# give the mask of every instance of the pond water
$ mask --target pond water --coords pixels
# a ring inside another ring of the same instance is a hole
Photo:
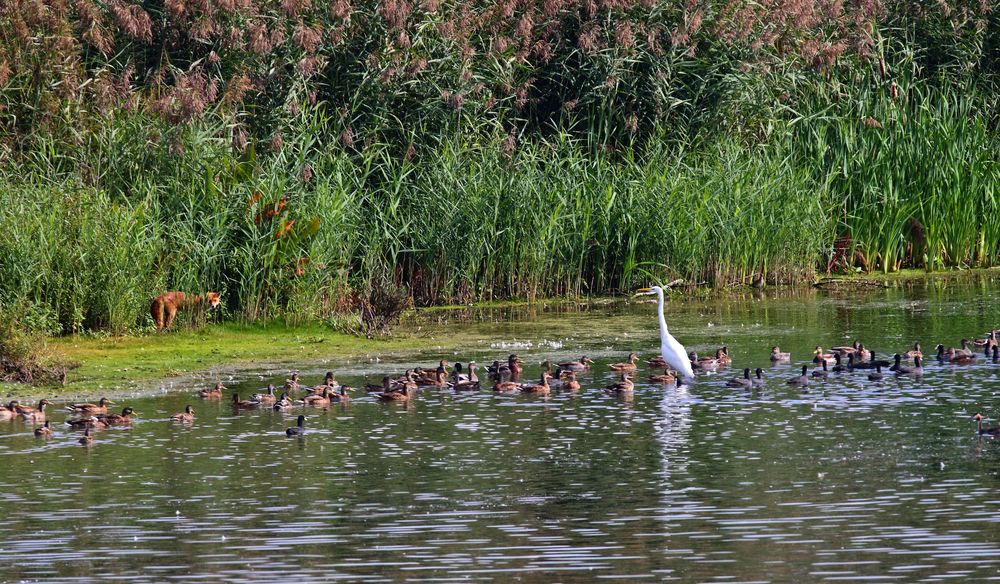
[[[994,282],[941,282],[885,291],[795,294],[667,303],[667,318],[675,337],[703,353],[728,344],[735,365],[680,389],[648,383],[649,368],[641,364],[632,401],[617,400],[601,390],[615,378],[607,366],[636,349],[646,359],[659,351],[654,304],[576,305],[439,313],[407,326],[409,333],[427,337],[427,351],[301,367],[306,380],[316,384],[329,366],[341,381],[356,387],[416,364],[431,365],[439,358],[486,363],[516,351],[526,362],[526,378],[536,378],[541,360],[592,356],[597,362],[577,393],[555,392],[548,398],[422,389],[409,404],[380,404],[356,390],[350,405],[306,410],[308,434],[301,440],[284,436],[302,408],[284,414],[265,410],[234,414],[227,402],[201,402],[193,394],[214,379],[161,396],[121,400],[141,413],[131,429],[96,432],[94,446],[84,449],[57,410],[50,415],[57,434],[40,441],[23,422],[0,422],[0,554],[4,580],[88,581],[100,578],[136,582],[393,581],[494,581],[573,582],[596,580],[714,582],[997,580],[1000,572],[1000,442],[977,436],[972,415],[981,410],[996,425],[1000,366],[983,359],[972,365],[950,366],[929,359],[923,378],[869,382],[865,372],[836,375],[801,390],[785,384],[816,345],[844,345],[857,338],[886,356],[921,342],[927,352],[939,341],[950,346],[999,326]],[[275,370],[224,381],[244,396],[288,375]],[[744,366],[765,368],[766,384],[754,392],[724,386]],[[190,402],[198,418],[190,428],[166,421]],[[767,354],[774,343],[792,353],[792,363],[771,366]],[[436,349],[444,336],[461,351]]]

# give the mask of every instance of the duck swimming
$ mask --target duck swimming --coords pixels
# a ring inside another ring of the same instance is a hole
[[[232,393],[232,405],[234,409],[241,410],[253,409],[257,408],[260,404],[260,402],[252,400],[241,400],[238,393]]]
[[[459,364],[456,364],[456,370],[451,385],[454,391],[478,391],[480,388],[480,383],[476,372],[477,366],[474,361],[470,361],[468,367],[469,373],[463,380],[458,373],[460,371]]]
[[[726,385],[729,387],[742,388],[748,388],[752,386],[752,382],[750,376],[751,372],[750,368],[745,368],[743,373],[743,377],[735,378],[729,380]]]
[[[910,367],[899,364],[895,370],[896,376],[909,376],[918,377],[922,376],[923,371],[920,357],[914,357],[914,366]]]
[[[821,346],[816,346],[816,347],[813,353],[814,354],[813,363],[819,364],[822,360],[832,364],[834,361],[834,356],[831,354],[824,353]]]
[[[543,371],[540,378],[540,382],[537,384],[526,383],[521,385],[521,393],[539,395],[549,395],[550,391],[550,386],[548,382],[549,377],[550,377],[548,373]]]
[[[790,361],[790,353],[786,352],[781,352],[779,346],[773,346],[771,351],[770,358],[771,362]]]
[[[719,363],[717,359],[710,357],[699,357],[696,352],[692,352],[689,356],[691,361],[692,370],[713,371],[719,368]]]
[[[198,396],[203,399],[221,399],[223,390],[227,388],[220,382],[217,382],[213,388],[209,389],[203,389],[198,392]]]
[[[275,386],[272,384],[268,384],[267,388],[267,392],[262,394],[259,393],[250,395],[250,401],[255,401],[261,404],[267,404],[269,405],[275,403],[276,399],[275,392]]]
[[[915,357],[919,357],[923,358],[923,354],[921,351],[920,342],[915,342],[912,350],[906,352],[905,355],[906,358],[911,359]]]
[[[881,365],[877,365],[874,372],[869,373],[868,378],[871,381],[879,381],[883,379],[884,375],[881,370]]]
[[[977,422],[977,431],[979,435],[1000,436],[1000,427],[990,427],[984,428],[982,423],[983,417],[981,413],[977,413],[974,418]]]
[[[560,369],[569,371],[578,372],[589,370],[590,366],[594,361],[585,355],[578,361],[571,361],[557,364]]]
[[[634,384],[626,372],[622,372],[618,381],[606,388],[605,391],[610,394],[620,396],[628,396],[632,394],[634,390]]]
[[[826,359],[820,361],[822,369],[818,369],[811,372],[811,377],[819,379],[827,379],[829,373]]]
[[[323,408],[328,407],[331,403],[330,394],[331,390],[328,386],[322,389],[305,397],[300,401],[303,405]]]
[[[53,433],[50,421],[45,421],[43,426],[34,429],[34,436],[38,437],[49,438],[51,437]]]
[[[88,427],[85,431],[84,435],[77,441],[84,446],[90,446],[93,442],[92,430]]]
[[[69,405],[64,408],[69,412],[75,414],[88,415],[107,414],[108,410],[107,406],[114,403],[106,398],[101,398],[97,404],[89,403],[81,403]]]
[[[650,375],[650,381],[657,383],[667,384],[676,383],[676,376],[673,372],[668,369],[664,369],[663,374],[654,374]]]
[[[172,415],[170,419],[172,422],[185,423],[193,423],[195,418],[194,411],[193,407],[190,405],[186,405],[184,412],[179,413]]]
[[[16,405],[15,410],[24,420],[42,422],[45,418],[45,407],[51,404],[47,399],[41,399],[38,403],[37,407],[33,408],[28,406]]]
[[[7,405],[0,404],[0,420],[10,420],[16,417],[17,413],[16,409],[19,402],[16,400],[11,400]]]
[[[301,388],[298,372],[292,372],[290,379],[286,379],[284,384],[284,388],[286,391],[293,392],[299,391]]]
[[[752,380],[752,384],[755,386],[763,386],[764,382],[762,374],[763,374],[763,369],[759,367],[755,369],[755,376]]]
[[[131,416],[137,413],[130,407],[125,407],[120,415],[116,414],[111,414],[94,418],[99,422],[98,427],[102,425],[105,427],[116,426],[129,426],[132,422]]]
[[[288,392],[283,392],[279,399],[275,403],[272,408],[277,411],[290,409],[294,405],[292,401],[289,397]]]
[[[572,371],[568,371],[565,375],[563,382],[562,389],[568,391],[572,391],[574,392],[579,390],[581,386],[580,385],[576,378],[576,374]]]
[[[623,371],[630,372],[636,370],[636,362],[638,359],[638,355],[634,352],[629,354],[627,362],[619,363],[609,364],[609,369],[616,371]]]

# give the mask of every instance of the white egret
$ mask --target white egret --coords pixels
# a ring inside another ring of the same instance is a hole
[[[684,346],[669,333],[664,315],[664,300],[663,289],[657,285],[652,287],[640,289],[635,295],[656,295],[658,299],[658,310],[661,344],[661,352],[665,362],[682,375],[686,379],[694,379],[694,374],[688,354]]]

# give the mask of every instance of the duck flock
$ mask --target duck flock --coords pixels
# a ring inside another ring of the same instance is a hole
[[[301,380],[298,373],[292,373],[280,391],[271,383],[264,392],[253,394],[244,399],[237,393],[231,393],[231,405],[235,412],[264,409],[288,412],[295,408],[329,408],[333,403],[346,404],[353,394],[363,390],[381,402],[408,402],[421,387],[469,393],[488,389],[497,394],[525,394],[547,396],[553,391],[577,392],[581,387],[576,375],[590,370],[595,361],[586,356],[577,361],[557,363],[542,361],[538,382],[523,382],[524,366],[519,355],[511,354],[505,362],[495,361],[486,370],[487,383],[479,379],[477,362],[471,361],[466,365],[441,360],[436,367],[409,369],[399,376],[384,375],[380,384],[353,388],[338,383],[333,372],[327,372],[320,384],[310,386]],[[788,385],[804,388],[810,384],[827,380],[831,374],[866,374],[870,381],[879,381],[888,376],[919,378],[923,373],[923,354],[918,342],[906,353],[896,353],[891,360],[880,359],[856,340],[851,346],[832,347],[828,353],[817,345],[810,362],[801,366],[801,374],[786,380]],[[84,431],[78,442],[89,447],[94,441],[93,431],[115,427],[130,427],[136,412],[130,407],[124,407],[119,414],[109,410],[110,400],[103,398],[96,403],[76,403],[65,406],[70,415],[65,424],[71,429]],[[941,363],[964,364],[976,362],[979,354],[995,363],[1000,362],[999,331],[991,331],[985,338],[972,341],[963,339],[959,348],[936,345],[936,360]],[[15,401],[0,405],[0,421],[20,419],[36,425],[34,436],[49,439],[54,431],[45,409],[53,403],[42,398],[34,408]],[[639,355],[631,352],[625,361],[607,366],[619,375],[617,381],[604,388],[606,393],[628,400],[632,398],[635,378],[639,370]],[[689,353],[691,368],[696,373],[717,372],[733,365],[727,346],[722,346],[710,357]],[[686,381],[669,367],[661,355],[647,361],[650,382],[680,386]],[[763,368],[743,368],[742,375],[726,381],[726,386],[751,390],[764,384]],[[213,388],[199,390],[196,395],[203,400],[222,400],[227,389],[220,381]],[[170,423],[189,424],[195,423],[195,409],[190,405],[170,418]],[[1000,427],[983,427],[983,415],[975,414],[979,435],[1000,436]],[[772,363],[791,362],[791,355],[775,346],[768,357]],[[287,436],[304,436],[306,416],[297,416],[297,425],[285,430]]]

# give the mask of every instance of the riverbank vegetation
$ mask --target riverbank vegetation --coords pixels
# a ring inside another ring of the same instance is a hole
[[[809,281],[817,271],[990,266],[1000,262],[1000,216],[997,212],[996,57],[1000,17],[987,2],[953,0],[932,5],[889,0],[796,2],[579,0],[257,2],[13,1],[0,14],[0,310],[21,329],[49,334],[100,331],[116,334],[149,330],[148,301],[162,290],[221,291],[225,317],[245,321],[330,319],[349,332],[377,335],[405,306],[538,296],[618,293],[651,281],[676,279],[720,285]]]

